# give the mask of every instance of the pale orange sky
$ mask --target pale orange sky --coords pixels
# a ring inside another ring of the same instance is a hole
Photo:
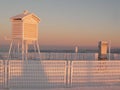
[[[31,12],[35,13],[39,18],[40,16],[41,21],[39,25],[39,42],[41,46],[73,46],[77,45],[81,47],[83,46],[90,47],[88,46],[96,47],[98,43],[98,41],[103,40],[107,40],[107,41],[111,40],[112,46],[113,47],[120,47],[119,35],[120,31],[120,0],[58,0],[60,1],[52,0],[33,1],[31,0],[19,0],[21,1],[11,0],[13,1],[3,0],[5,1],[1,1],[0,5],[0,9],[1,13],[0,16],[0,40],[1,44],[5,44],[4,36],[6,36],[10,37],[11,33],[11,25],[10,20],[9,18],[22,12],[27,9]],[[21,8],[19,7],[22,6]]]

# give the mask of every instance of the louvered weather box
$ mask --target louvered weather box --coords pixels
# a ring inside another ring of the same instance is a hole
[[[108,42],[106,41],[100,41],[98,44],[99,51],[98,55],[98,59],[101,60],[107,60],[107,53],[108,49],[107,51],[108,47]]]
[[[40,21],[40,20],[35,14],[31,13],[27,12],[29,11],[25,11],[21,14],[17,15],[13,17],[11,17],[12,25],[12,39],[16,39],[29,40],[38,40],[38,24]]]
[[[22,13],[12,17],[10,19],[12,23],[12,43],[11,41],[12,45],[10,46],[9,55],[11,51],[12,53],[12,50],[11,50],[15,41],[22,41],[18,43],[21,44],[22,51],[22,55],[24,59],[24,54],[27,53],[28,49],[28,45],[30,44],[34,44],[35,47],[36,45],[35,49],[39,48],[38,47],[38,25],[40,21],[40,18],[35,15],[36,14],[31,13],[26,10],[27,11],[25,11]]]

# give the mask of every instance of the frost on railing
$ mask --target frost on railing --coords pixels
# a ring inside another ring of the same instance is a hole
[[[72,73],[71,71],[72,77],[71,75],[72,79],[72,84],[70,85],[74,86],[87,85],[110,85],[119,84],[120,82],[120,61],[75,61],[73,62],[72,63]]]
[[[9,87],[18,88],[40,88],[61,87],[65,87],[65,83],[66,77],[65,72],[66,74],[66,62],[64,61],[31,61],[33,60],[27,61],[20,61],[14,60],[16,61],[12,60],[14,61],[10,61],[9,66]]]
[[[4,61],[2,60],[0,60],[0,88],[6,87],[5,86],[5,74]]]
[[[30,60],[40,60],[38,59],[43,60],[98,60],[98,53],[64,53],[50,52],[41,52],[39,57],[38,53],[36,56],[36,53],[30,53],[27,55],[27,59]],[[113,60],[120,60],[120,54],[116,54],[112,53],[114,54],[110,54],[110,59]],[[11,55],[10,54],[11,59],[10,57],[9,59],[14,60],[19,59],[17,60],[21,60],[22,59],[22,55],[16,55],[18,54],[14,55],[14,57]],[[8,55],[8,53],[0,53],[0,58],[1,60],[5,60],[8,59]]]
[[[120,61],[116,60],[117,61],[90,61],[86,60],[82,61],[78,60],[25,60],[27,61],[19,60],[8,60],[10,61],[4,60],[0,60],[0,88],[50,88],[67,87],[71,87],[88,86],[92,85],[93,86],[113,85],[120,85]]]

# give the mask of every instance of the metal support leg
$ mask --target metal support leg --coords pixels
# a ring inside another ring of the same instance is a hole
[[[37,54],[37,48],[36,50],[37,46],[36,48],[36,42],[33,43],[34,50],[34,54],[35,58]]]
[[[6,62],[4,63],[6,63],[5,66],[6,66],[5,69],[5,73],[8,73],[5,75],[6,81],[6,86],[4,87],[8,88],[10,86],[8,85],[9,81],[8,83],[9,77],[9,61],[12,48],[13,42],[12,40],[11,42],[9,50],[8,57],[8,58]]]
[[[34,41],[34,52],[36,52],[36,43]]]
[[[28,44],[26,40],[25,42],[25,60],[27,60],[28,54]]]
[[[10,55],[12,47],[13,41],[11,41],[11,42],[8,55],[8,61],[10,59]]]
[[[19,44],[19,40],[18,43],[18,47],[17,45],[18,49],[18,50],[17,54],[19,60],[20,58],[19,56],[20,52],[19,46],[20,48]]]
[[[40,50],[39,46],[38,41],[36,42],[39,55],[39,60],[40,58]]]
[[[24,60],[24,40],[22,40],[22,60]]]

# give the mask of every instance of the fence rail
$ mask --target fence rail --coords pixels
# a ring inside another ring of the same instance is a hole
[[[73,61],[72,64],[72,76],[70,77],[72,77],[71,81],[72,79],[71,83],[73,83],[70,85],[74,86],[87,85],[104,85],[115,84],[119,84],[120,82],[120,62],[118,61],[92,61],[88,62],[80,61]]]
[[[120,85],[120,61],[116,60],[117,61],[84,61],[72,60],[74,61],[68,60],[30,60],[26,61],[18,60],[8,60],[10,61],[4,60],[0,60],[0,88],[41,88],[45,88],[64,87],[75,87],[93,85]]]
[[[98,58],[98,53],[64,53],[50,52],[44,52],[46,53],[42,52],[40,54],[40,59],[43,60],[97,60]],[[38,59],[39,61],[39,54],[33,53],[28,53],[27,57],[28,55],[28,60],[33,60]],[[111,53],[110,55],[110,59],[113,60],[120,60],[120,54],[118,53],[119,54]],[[0,58],[1,60],[5,60],[8,59],[8,53],[0,53]],[[12,56],[11,54],[11,59],[14,60],[12,59],[17,60],[19,59],[20,61],[22,59],[22,55],[16,55]],[[108,54],[107,56],[109,56]]]
[[[4,61],[0,60],[0,88],[4,88],[5,86],[5,68],[4,63],[5,65]]]

